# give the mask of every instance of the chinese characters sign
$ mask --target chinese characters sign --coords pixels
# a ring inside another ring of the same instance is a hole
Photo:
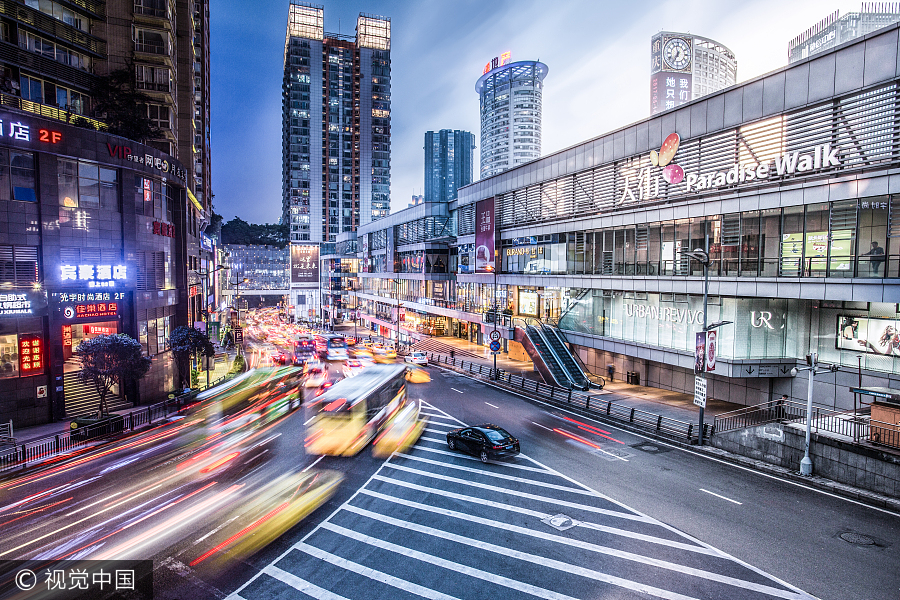
[[[175,229],[174,225],[155,221],[152,224],[152,230],[153,234],[162,236],[175,238]],[[145,190],[145,194],[147,194],[148,190]]]
[[[117,281],[123,281],[127,279],[127,265],[60,265],[60,278],[61,282],[70,281],[85,283],[90,287],[115,287]]]
[[[688,73],[669,73],[662,71],[651,76],[651,115],[680,106],[692,100],[692,75]]]
[[[57,313],[58,311],[66,320],[99,317],[114,317],[118,315],[118,310],[125,297],[125,292],[99,292],[95,293],[51,293],[51,300],[55,303]]]
[[[505,65],[509,63],[511,59],[511,52],[508,51],[503,53],[498,57],[494,57],[490,62],[486,64],[483,70],[483,75],[488,73],[491,70]]]
[[[19,337],[20,371],[24,374],[31,374],[43,372],[44,370],[42,346],[42,338],[38,335],[23,335]]]
[[[5,293],[0,295],[0,315],[4,316],[17,315],[29,315],[33,313],[32,304],[27,295],[23,293]]]
[[[477,201],[475,213],[475,273],[490,273],[495,271],[495,212],[494,197]]]
[[[314,244],[291,244],[291,283],[309,283],[318,282],[319,278],[319,246]]]
[[[186,176],[186,171],[173,163],[169,163],[166,159],[155,157],[149,154],[142,155],[134,154],[131,148],[126,146],[120,146],[107,143],[107,147],[110,156],[141,164],[160,171],[163,173],[169,173],[178,178],[184,181]]]

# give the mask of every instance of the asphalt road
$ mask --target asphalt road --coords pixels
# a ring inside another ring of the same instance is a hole
[[[464,598],[798,598],[894,600],[900,595],[900,572],[895,550],[900,539],[900,517],[731,465],[500,391],[468,378],[431,367],[432,383],[410,385],[411,394],[422,398],[431,423],[418,444],[406,454],[376,460],[367,449],[354,458],[312,458],[302,450],[304,412],[288,413],[264,428],[264,456],[219,478],[167,478],[169,462],[181,446],[172,423],[0,483],[0,559],[124,554],[155,560],[157,598]],[[279,476],[307,470],[339,470],[345,478],[333,498],[260,551],[191,563],[233,535],[242,502]],[[483,421],[503,425],[521,440],[522,456],[488,465],[446,447],[446,430]],[[873,544],[850,544],[839,536],[850,533],[870,538]],[[336,378],[340,365],[329,365]]]

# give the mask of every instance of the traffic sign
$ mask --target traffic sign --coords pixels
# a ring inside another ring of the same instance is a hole
[[[493,341],[498,341],[501,337],[501,333],[497,330],[492,330],[490,333],[490,339]]]
[[[491,351],[494,352],[499,352],[501,347],[499,341],[495,340],[491,342],[489,346]]]
[[[705,408],[707,397],[707,380],[703,377],[695,376],[695,391],[693,403],[700,407]]]

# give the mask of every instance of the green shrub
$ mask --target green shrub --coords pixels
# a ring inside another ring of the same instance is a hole
[[[243,372],[245,365],[244,357],[241,355],[237,355],[234,359],[230,368],[229,373],[231,375]]]

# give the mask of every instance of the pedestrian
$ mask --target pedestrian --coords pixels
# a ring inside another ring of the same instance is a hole
[[[785,394],[783,394],[777,403],[776,408],[776,419],[782,420],[786,418],[786,404],[788,400],[788,396]]]

